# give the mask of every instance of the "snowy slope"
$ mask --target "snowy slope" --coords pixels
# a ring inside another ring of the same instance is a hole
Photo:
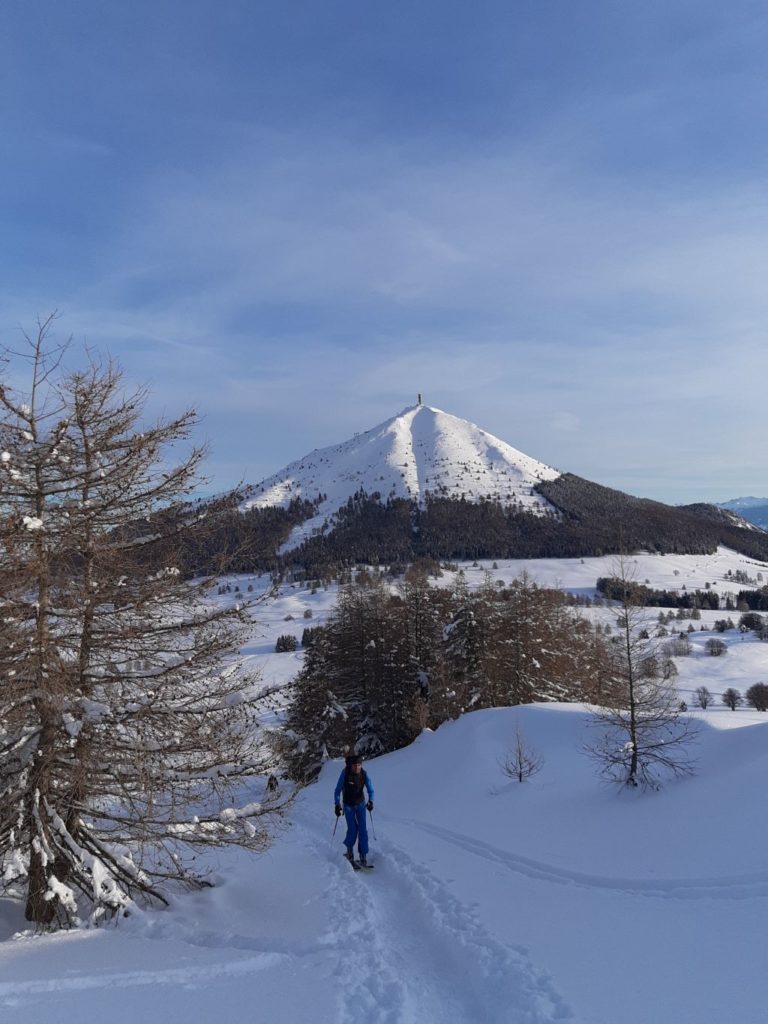
[[[11,934],[23,923],[6,909],[0,951],[0,1016],[33,1024],[102,1019],[114,1024],[208,1024],[212,1021],[287,1021],[295,1024],[553,1024],[568,1021],[579,1024],[764,1024],[764,922],[768,899],[768,873],[764,860],[768,829],[762,807],[768,752],[766,715],[743,713],[742,728],[717,729],[718,718],[731,724],[730,711],[703,713],[698,775],[655,794],[618,794],[599,785],[581,748],[589,735],[588,714],[576,706],[550,705],[478,712],[423,736],[410,748],[368,763],[377,791],[372,875],[356,876],[342,860],[338,831],[332,842],[332,790],[340,765],[334,762],[300,798],[290,831],[260,860],[231,853],[219,860],[217,889],[180,898],[170,912],[134,917],[114,929],[39,937]],[[541,774],[521,786],[507,781],[498,768],[517,725],[545,761]]]
[[[368,763],[376,785],[374,873],[360,878],[340,859],[342,824],[333,838],[332,791],[340,766],[336,761],[302,794],[285,832],[262,858],[231,851],[210,857],[217,887],[203,893],[179,895],[170,911],[135,915],[115,927],[40,937],[27,933],[19,908],[0,901],[0,1021],[23,1020],[25,1024],[104,1021],[114,1024],[210,1024],[215,1021],[285,1021],[291,1024],[537,1024],[764,1024],[764,939],[768,892],[768,822],[762,811],[768,759],[768,716],[745,708],[732,713],[719,702],[723,689],[768,680],[768,644],[734,630],[719,635],[730,645],[726,657],[708,658],[703,645],[714,634],[696,629],[691,657],[677,659],[681,695],[689,701],[696,686],[707,685],[716,697],[715,706],[695,713],[702,723],[696,775],[653,794],[618,793],[599,784],[582,749],[592,735],[587,710],[577,705],[544,705],[478,712],[423,735],[413,746]],[[274,654],[275,636],[324,621],[333,606],[336,590],[289,584],[254,610],[254,636],[245,653],[267,683],[287,681],[300,666],[301,653]],[[655,586],[731,588],[729,572],[768,573],[768,566],[723,549],[711,556],[636,556],[638,574]],[[499,562],[497,578],[509,580],[525,568],[539,580],[583,593],[593,592],[596,577],[610,574],[613,558]],[[540,775],[521,786],[509,782],[498,767],[518,726],[545,761]],[[219,600],[236,601],[268,591],[269,579],[242,575]],[[469,586],[481,585],[487,564],[463,566]],[[612,622],[611,608],[588,610]],[[704,612],[702,626],[725,613]]]
[[[242,507],[286,506],[294,498],[315,500],[320,493],[326,496],[315,517],[295,531],[286,547],[294,546],[317,530],[360,488],[371,494],[378,491],[383,501],[393,496],[423,502],[428,494],[458,498],[464,496],[471,501],[492,498],[534,513],[552,508],[546,500],[531,489],[536,483],[562,475],[556,470],[524,454],[470,422],[428,406],[416,405],[366,432],[340,444],[314,451],[259,484],[248,488]]]

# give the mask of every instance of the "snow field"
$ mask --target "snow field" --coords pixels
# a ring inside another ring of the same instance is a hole
[[[764,1024],[764,941],[768,891],[768,827],[762,808],[768,760],[768,715],[749,710],[730,711],[719,704],[694,713],[702,725],[694,751],[698,773],[654,793],[620,792],[599,783],[584,749],[593,735],[588,710],[576,705],[540,705],[477,712],[421,736],[411,747],[368,762],[377,790],[373,873],[353,873],[342,858],[343,821],[331,843],[333,789],[340,763],[329,763],[317,784],[303,791],[291,815],[291,826],[261,858],[234,851],[209,857],[215,888],[177,896],[170,911],[136,914],[116,927],[40,937],[27,933],[19,908],[0,902],[0,1021],[22,1020],[27,1024],[106,1020],[113,1024],[208,1024],[213,1021],[285,1021],[291,1024],[444,1024],[551,1024]],[[301,653],[274,654],[275,637],[321,623],[335,605],[335,587],[313,593],[302,584],[289,584],[253,610],[254,634],[245,649],[251,667],[262,669],[262,685],[287,684],[301,665]],[[695,653],[676,660],[682,697],[704,684],[715,694],[768,680],[768,644],[728,631],[728,654],[713,659],[702,650],[709,633],[697,629],[731,613],[706,611],[691,636]],[[768,568],[721,549],[713,558],[641,556],[639,578],[655,586],[702,586],[740,568],[753,575]],[[588,593],[611,559],[538,563],[500,562],[496,577],[510,580],[526,567],[537,580]],[[521,786],[506,779],[499,766],[518,728],[545,761],[541,773]],[[267,591],[268,580],[239,576],[219,601],[245,600]],[[485,566],[464,566],[470,586],[481,585]],[[589,614],[614,620],[612,609],[592,609]]]
[[[738,584],[728,578],[727,573],[741,571],[756,579],[759,572],[764,578],[757,586],[768,585],[768,563],[758,561],[721,546],[713,555],[664,555],[641,553],[625,558],[628,570],[633,573],[637,582],[655,589],[680,590],[684,586],[690,591],[701,589],[709,582],[722,597],[727,592],[755,588],[747,584]],[[534,581],[543,586],[556,586],[576,594],[595,596],[596,579],[615,574],[616,556],[593,557],[560,559],[544,559],[484,560],[477,563],[460,563],[469,586],[481,585],[487,570],[496,578],[508,583],[526,572]],[[445,572],[442,585],[450,585],[456,574]],[[720,612],[714,617],[724,617],[725,612]]]
[[[341,857],[342,824],[332,844],[332,791],[340,763],[328,764],[319,782],[301,794],[291,829],[264,858],[229,853],[216,864],[217,888],[178,899],[170,912],[139,915],[115,928],[35,938],[23,935],[0,946],[0,1008],[36,1023],[106,1017],[115,1024],[144,1020],[176,1022],[250,1018],[336,1024],[443,1021],[610,1024],[614,1021],[707,1024],[730,1020],[748,1024],[764,1021],[760,976],[768,879],[763,854],[768,831],[760,808],[768,757],[766,725],[728,731],[702,726],[698,775],[655,794],[618,793],[598,785],[583,751],[589,713],[571,704],[479,711],[423,736],[411,747],[368,763],[377,788],[375,872],[355,875]],[[498,767],[517,726],[546,761],[540,774],[522,786],[508,781]]]

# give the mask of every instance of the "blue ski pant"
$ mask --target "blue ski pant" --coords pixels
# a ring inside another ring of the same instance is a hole
[[[366,816],[366,806],[364,802],[353,806],[345,806],[344,811],[347,828],[347,832],[344,842],[348,849],[352,850],[357,840],[360,856],[366,856],[369,850]]]

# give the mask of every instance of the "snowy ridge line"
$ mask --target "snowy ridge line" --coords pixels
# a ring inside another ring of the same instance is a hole
[[[372,1024],[435,1024],[458,1019],[464,1024],[486,1024],[491,1020],[506,1024],[546,1024],[573,1019],[572,1012],[553,987],[548,975],[532,966],[525,950],[501,943],[484,929],[476,914],[461,903],[440,880],[387,839],[373,844],[372,857],[381,848],[386,854],[372,877],[352,873],[339,854],[328,852],[328,839],[317,840],[313,826],[308,837],[335,865],[336,882],[330,895],[333,929],[346,945],[338,968],[340,1005],[336,1024],[356,1024],[362,1017]],[[307,815],[306,822],[322,827],[317,816]],[[497,1015],[501,1005],[506,1008],[503,1019]]]
[[[423,831],[490,862],[500,864],[507,869],[536,880],[633,895],[657,898],[745,900],[768,897],[768,872],[730,877],[686,879],[658,879],[648,880],[613,878],[568,871],[512,853],[440,827],[404,818],[389,817],[389,820]]]
[[[29,995],[100,989],[112,987],[123,988],[127,987],[183,984],[187,987],[200,987],[210,981],[222,977],[236,977],[256,973],[274,966],[285,959],[284,955],[267,953],[257,957],[207,966],[198,965],[154,971],[145,970],[73,977],[56,977],[33,981],[0,983],[0,999]]]

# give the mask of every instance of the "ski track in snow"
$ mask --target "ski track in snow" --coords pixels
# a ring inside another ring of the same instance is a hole
[[[304,958],[323,952],[328,944],[322,941],[310,942],[282,941],[271,938],[268,942],[262,939],[228,932],[202,931],[193,931],[185,926],[174,926],[167,928],[151,928],[143,933],[143,937],[159,941],[177,941],[195,947],[253,952],[285,958]]]
[[[301,826],[320,854],[330,858],[330,939],[339,944],[338,985],[340,1003],[336,1024],[355,1024],[363,1018],[370,1024],[439,1024],[453,1020],[468,1024],[550,1024],[573,1019],[572,1013],[555,990],[547,974],[531,965],[525,950],[503,944],[485,930],[476,914],[462,904],[438,878],[389,840],[379,841],[374,851],[385,854],[373,872],[352,872],[340,854],[329,853],[328,841],[319,839],[320,819],[313,825],[308,816]]]
[[[32,981],[0,983],[0,999],[7,1005],[15,1005],[20,998],[38,995],[108,988],[122,988],[139,986],[180,985],[187,987],[203,987],[213,980],[221,978],[235,978],[255,973],[274,966],[285,958],[280,953],[266,953],[257,957],[206,966],[197,963],[194,967],[183,967],[160,970],[142,970],[79,975],[74,977],[55,977]]]
[[[388,816],[387,820],[428,833],[473,855],[535,880],[629,895],[668,899],[697,900],[709,899],[748,900],[768,897],[768,872],[745,875],[688,879],[621,879],[569,871],[521,856],[453,831],[417,820]]]
[[[158,942],[180,942],[190,946],[214,950],[253,953],[258,955],[206,965],[198,963],[190,967],[87,974],[65,977],[58,976],[34,981],[0,983],[0,1006],[17,1007],[27,1005],[37,997],[52,993],[58,994],[109,988],[123,988],[164,985],[203,988],[211,983],[242,978],[293,960],[327,955],[329,942],[326,938],[305,942],[268,940],[225,931],[201,931],[183,921],[161,918],[151,914],[140,914],[135,923],[123,922],[124,932]]]

